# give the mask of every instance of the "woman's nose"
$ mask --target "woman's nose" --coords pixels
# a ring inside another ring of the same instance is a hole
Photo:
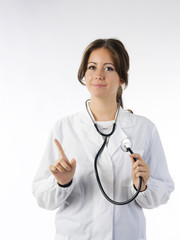
[[[98,70],[96,73],[95,78],[97,80],[103,80],[104,78],[104,74],[102,70]]]

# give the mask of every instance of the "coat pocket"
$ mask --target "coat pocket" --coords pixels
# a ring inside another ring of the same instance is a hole
[[[69,239],[68,236],[64,236],[57,234],[56,234],[54,238],[54,240],[68,240]]]

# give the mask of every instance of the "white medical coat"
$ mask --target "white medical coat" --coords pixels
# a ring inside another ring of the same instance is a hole
[[[147,185],[147,189],[139,194],[136,200],[127,205],[121,206],[113,205],[106,200],[100,191],[96,181],[94,170],[94,159],[103,142],[102,136],[98,134],[87,112],[85,111],[63,118],[56,123],[51,132],[41,163],[34,180],[33,185],[33,193],[39,205],[43,208],[51,210],[58,209],[55,222],[56,226],[56,233],[55,240],[146,240],[146,223],[142,208],[154,208],[167,202],[174,187],[173,182],[169,174],[163,149],[156,127],[152,122],[145,118],[125,111],[121,107],[117,120],[117,125],[114,134],[110,137],[109,142],[101,155],[98,159],[98,167],[101,180],[106,193],[112,198],[117,201],[128,200],[135,192],[131,178],[131,171],[132,165],[129,153],[121,151],[121,129],[132,142],[132,149],[135,153],[139,153],[149,165],[151,176]],[[54,177],[49,170],[49,165],[54,164],[59,157],[59,153],[53,141],[56,137],[62,145],[65,153],[69,160],[75,158],[77,162],[76,171],[71,185],[66,188],[59,187]]]

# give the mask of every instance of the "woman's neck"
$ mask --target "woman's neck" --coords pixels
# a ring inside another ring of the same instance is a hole
[[[90,104],[90,108],[93,115],[96,121],[110,121],[115,119],[115,117],[117,109],[117,105],[116,100],[112,101],[106,101],[101,99],[97,99],[91,98]]]

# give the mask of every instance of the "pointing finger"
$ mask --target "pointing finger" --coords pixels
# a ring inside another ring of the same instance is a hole
[[[62,158],[66,158],[66,156],[61,145],[57,139],[54,139],[54,141]]]

